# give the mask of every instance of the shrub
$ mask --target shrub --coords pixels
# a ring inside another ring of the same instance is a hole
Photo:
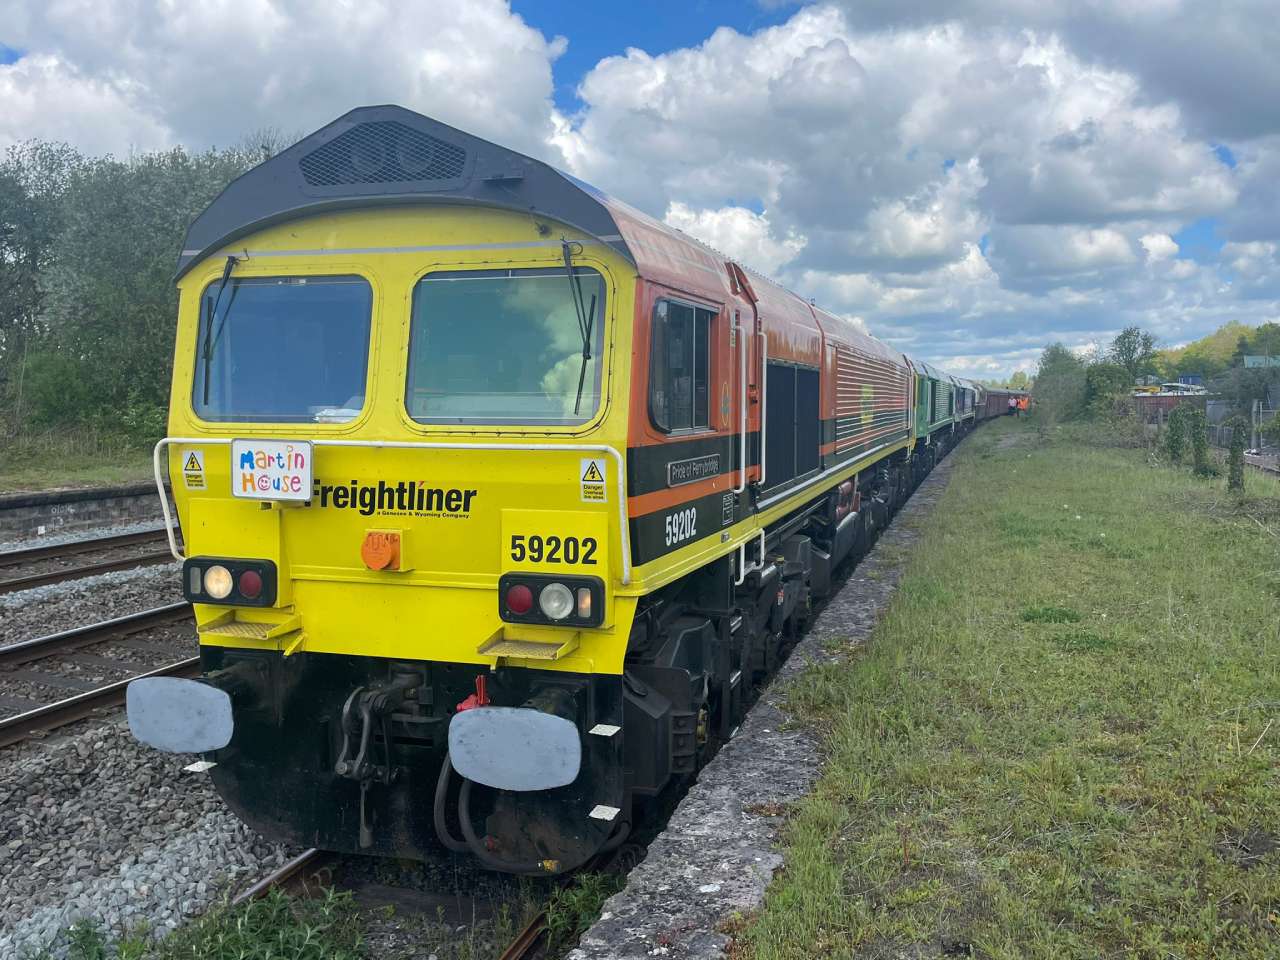
[[[1112,415],[1117,407],[1116,398],[1128,398],[1132,381],[1126,369],[1118,363],[1100,362],[1090,365],[1085,372],[1085,407],[1087,415],[1097,418]]]
[[[1193,470],[1197,476],[1213,476],[1217,474],[1217,469],[1210,461],[1208,452],[1207,419],[1204,409],[1199,407],[1188,408],[1186,423],[1189,431],[1193,457]]]
[[[1186,444],[1187,425],[1186,420],[1186,407],[1180,404],[1171,410],[1166,424],[1164,436],[1164,450],[1167,457],[1172,464],[1177,465],[1181,463]]]
[[[1231,430],[1231,436],[1228,454],[1228,479],[1227,484],[1228,490],[1240,493],[1244,492],[1244,452],[1251,425],[1242,417],[1238,415],[1229,419],[1225,425]]]

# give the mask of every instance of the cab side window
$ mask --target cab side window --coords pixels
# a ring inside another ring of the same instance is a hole
[[[664,432],[709,429],[710,333],[714,311],[672,301],[660,301],[656,306],[652,325],[649,380],[650,386],[649,406],[652,423]]]

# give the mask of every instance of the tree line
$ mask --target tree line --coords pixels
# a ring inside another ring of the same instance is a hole
[[[0,160],[0,439],[53,430],[80,429],[142,443],[164,434],[178,297],[172,280],[187,225],[232,179],[278,150],[285,141],[276,131],[264,131],[233,147],[195,152],[180,147],[124,157],[88,156],[66,144],[33,140],[9,147]]]

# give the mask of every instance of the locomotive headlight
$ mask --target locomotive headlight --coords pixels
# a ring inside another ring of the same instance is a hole
[[[234,582],[230,571],[222,565],[212,565],[205,570],[203,580],[204,590],[211,598],[221,600],[229,596],[234,586]]]
[[[547,618],[557,621],[565,619],[573,612],[575,604],[574,596],[571,590],[563,584],[558,582],[553,582],[543,587],[538,598],[539,606],[542,612]]]

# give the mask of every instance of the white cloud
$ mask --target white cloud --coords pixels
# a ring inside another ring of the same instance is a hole
[[[357,105],[393,101],[527,151],[548,155],[553,128],[551,61],[563,50],[563,40],[549,40],[512,13],[503,0],[374,0],[322,6],[303,0],[223,0],[177,5],[161,0],[59,0],[7,0],[13,33],[3,39],[32,55],[0,70],[5,109],[0,115],[0,145],[33,136],[58,138],[75,129],[74,143],[87,150],[121,150],[128,146],[232,144],[255,129],[270,127],[306,134]]]
[[[1148,261],[1153,262],[1168,260],[1177,256],[1179,249],[1178,245],[1170,235],[1163,233],[1150,233],[1140,237],[1139,242],[1145,252]]]
[[[706,209],[696,210],[678,201],[673,201],[667,209],[664,219],[668,224],[693,236],[729,257],[751,265],[756,269],[767,274],[773,273],[796,257],[805,245],[804,239],[792,234],[781,240],[773,239],[768,218],[742,207],[725,207],[713,210]]]

